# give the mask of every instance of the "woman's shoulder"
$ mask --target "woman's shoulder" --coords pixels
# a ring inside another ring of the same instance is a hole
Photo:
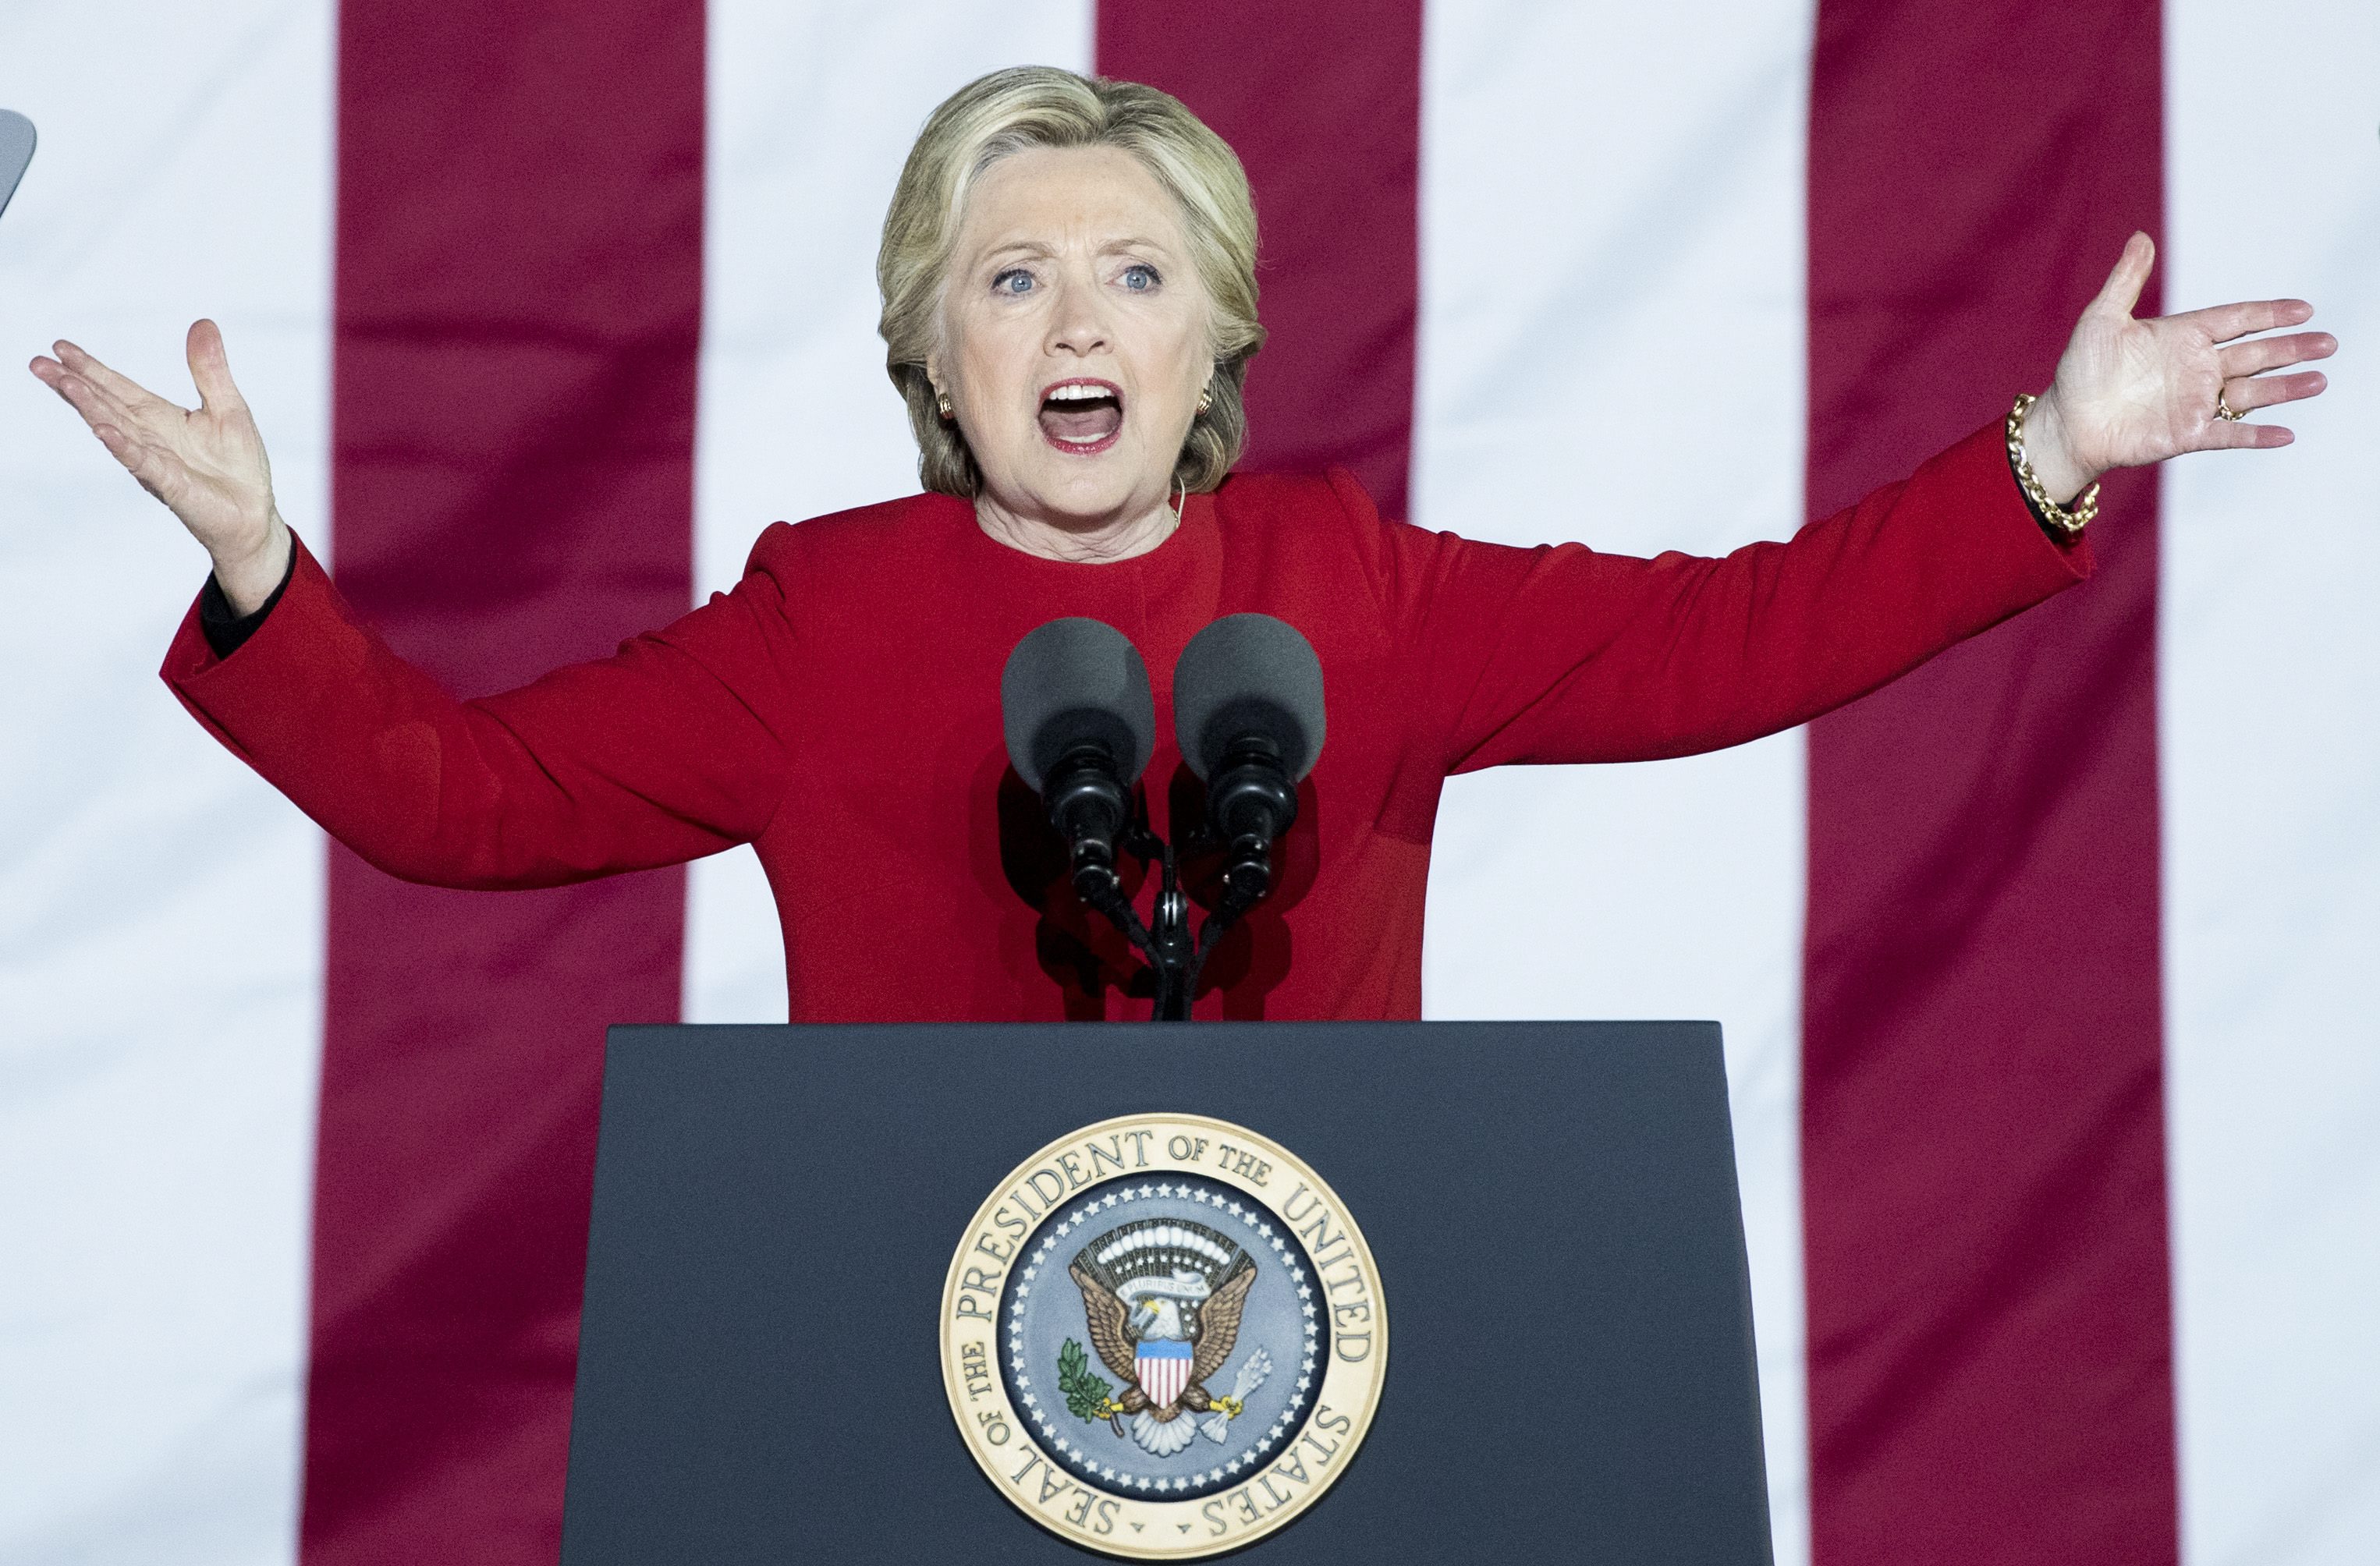
[[[1233,471],[1215,492],[1219,516],[1227,522],[1281,523],[1366,530],[1383,526],[1379,511],[1367,491],[1350,470],[1335,466],[1324,469],[1249,473]]]
[[[1382,584],[1383,590],[1396,591],[1399,577],[1411,575],[1453,540],[1385,515],[1367,488],[1351,469],[1335,466],[1318,470],[1232,474],[1216,492],[1217,517],[1232,547],[1317,565],[1331,561],[1342,570],[1353,568]]]
[[[1252,604],[1261,601],[1295,624],[1306,624],[1290,609],[1323,618],[1344,617],[1351,611],[1384,628],[1402,624],[1416,589],[1428,576],[1428,534],[1385,517],[1365,485],[1348,468],[1334,467],[1319,470],[1234,473],[1215,492],[1215,514],[1222,542],[1227,585]]]
[[[777,521],[762,530],[748,554],[745,574],[772,576],[785,583],[819,573],[843,578],[847,568],[878,573],[899,557],[948,547],[957,528],[973,528],[973,513],[967,503],[947,494],[922,492],[794,522]]]

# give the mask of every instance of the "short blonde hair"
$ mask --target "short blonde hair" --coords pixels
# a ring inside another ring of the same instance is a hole
[[[1245,445],[1244,386],[1247,362],[1266,337],[1257,315],[1257,221],[1245,174],[1231,148],[1173,96],[1145,85],[1083,77],[1054,67],[1019,67],[983,76],[951,96],[930,115],[906,160],[885,220],[877,266],[889,376],[904,396],[920,453],[920,479],[925,489],[972,498],[980,487],[981,474],[958,429],[941,419],[925,363],[940,339],[944,286],[964,203],[976,180],[1002,157],[1033,148],[1114,147],[1135,157],[1176,200],[1196,271],[1212,304],[1209,335],[1214,366],[1208,407],[1195,418],[1175,466],[1174,481],[1192,492],[1212,490],[1223,480]]]

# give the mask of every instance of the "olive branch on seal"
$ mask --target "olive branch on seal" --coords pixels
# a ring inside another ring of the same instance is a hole
[[[1111,1384],[1090,1371],[1088,1356],[1079,1342],[1070,1338],[1063,1343],[1059,1355],[1059,1384],[1069,1413],[1088,1423],[1109,1419],[1115,1406],[1111,1399]]]

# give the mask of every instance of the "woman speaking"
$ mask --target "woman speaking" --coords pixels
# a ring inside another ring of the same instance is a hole
[[[1085,914],[1037,804],[1008,768],[998,701],[1002,666],[1020,637],[1062,615],[1105,620],[1139,649],[1160,697],[1189,638],[1220,615],[1259,611],[1296,626],[1320,656],[1331,733],[1284,845],[1273,895],[1218,949],[1196,1004],[1202,1017],[1416,1017],[1432,818],[1448,774],[1505,763],[1644,760],[1731,746],[1810,720],[2088,576],[2097,475],[2198,450],[2287,444],[2289,433],[2240,416],[2322,391],[2320,373],[2273,374],[2335,350],[2323,334],[2249,337],[2309,319],[2304,302],[2267,300],[2134,321],[2154,250],[2136,234],[2075,329],[2048,389],[1840,515],[1717,560],[1488,546],[1383,519],[1348,476],[1232,476],[1245,431],[1241,387],[1258,346],[1256,218],[1231,150],[1174,99],[1148,88],[1025,67],[969,84],[928,120],[895,188],[878,261],[888,369],[917,433],[924,493],[761,533],[737,588],[617,652],[488,699],[458,703],[397,658],[353,613],[275,509],[263,446],[210,322],[189,334],[198,410],[163,401],[67,342],[31,367],[207,548],[214,571],[169,651],[163,674],[199,720],[345,844],[396,877],[481,890],[551,886],[755,844],[780,909],[794,1021],[1123,1017],[1142,971],[1123,939]],[[1159,832],[1197,807],[1179,754],[1160,743],[1144,806]],[[1591,515],[1599,498],[1583,474],[1574,503]]]

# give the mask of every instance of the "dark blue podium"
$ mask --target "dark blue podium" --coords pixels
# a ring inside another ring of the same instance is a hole
[[[1367,1439],[1310,1512],[1240,1552],[1262,1560],[1767,1563],[1770,1548],[1746,1263],[1718,1026],[1706,1023],[622,1026],[610,1033],[561,1554],[567,1566],[662,1561],[1084,1561],[1094,1558],[1012,1508],[969,1457],[945,1396],[935,1331],[946,1270],[971,1214],[1020,1159],[1076,1126],[1160,1109],[1230,1120],[1290,1147],[1334,1188],[1368,1239],[1393,1336],[1384,1390]]]

